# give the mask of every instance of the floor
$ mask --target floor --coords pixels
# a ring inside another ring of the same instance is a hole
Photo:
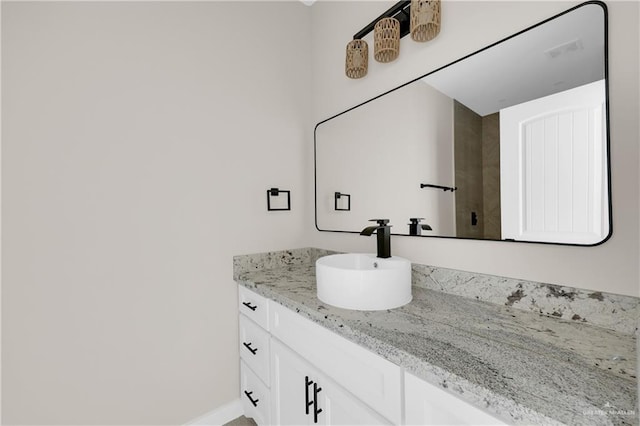
[[[257,426],[253,419],[244,417],[245,416],[241,416],[225,424],[224,426]]]

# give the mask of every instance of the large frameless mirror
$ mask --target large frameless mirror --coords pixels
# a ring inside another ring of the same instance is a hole
[[[603,243],[611,235],[611,219],[607,90],[607,9],[602,2],[588,2],[572,8],[543,22],[319,123],[315,128],[316,226],[321,231],[360,232],[372,218],[390,218],[393,234],[586,245]]]

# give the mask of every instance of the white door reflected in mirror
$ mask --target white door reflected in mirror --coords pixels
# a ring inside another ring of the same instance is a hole
[[[608,203],[608,190],[604,150],[606,145],[605,92],[605,81],[601,80],[589,84],[500,110],[501,192],[502,238],[507,239],[564,243],[597,244],[609,233]]]

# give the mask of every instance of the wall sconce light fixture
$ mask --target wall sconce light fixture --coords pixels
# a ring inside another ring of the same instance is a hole
[[[354,39],[347,44],[346,49],[345,74],[350,78],[355,79],[364,77],[367,73],[368,69],[368,46],[366,41],[359,39]]]
[[[345,66],[345,74],[350,78],[361,78],[366,75],[368,68],[368,44],[362,39],[368,34],[375,29],[377,23],[382,19],[392,17],[398,21],[400,29],[400,33],[395,44],[397,46],[395,57],[385,61],[388,62],[394,59],[398,56],[399,46],[399,39],[409,33],[410,28],[409,18],[410,16],[409,9],[411,1],[400,1],[393,6],[353,36],[353,40],[347,44]],[[389,34],[380,32],[380,44],[374,36],[374,57],[378,60],[378,56],[383,59],[391,58],[393,55],[386,45],[387,42],[385,37]],[[378,34],[377,30],[374,35]]]
[[[362,78],[367,74],[368,64],[368,45],[363,39],[369,32],[374,31],[374,58],[379,62],[391,62],[399,56],[400,39],[411,32],[413,39],[417,41],[428,41],[437,36],[440,30],[440,0],[406,0],[398,2],[374,20],[353,36],[353,40],[347,44],[345,66],[345,74],[350,78]]]
[[[410,31],[412,39],[419,42],[425,42],[433,39],[439,34],[440,28],[440,0],[411,0],[410,11]]]
[[[399,20],[393,17],[381,18],[375,25],[374,30],[374,58],[379,62],[386,63],[394,60],[399,56],[400,40],[400,24]]]

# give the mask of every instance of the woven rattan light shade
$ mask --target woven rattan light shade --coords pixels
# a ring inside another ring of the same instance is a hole
[[[398,57],[400,44],[400,23],[397,19],[390,17],[379,20],[375,25],[374,30],[374,57],[376,61],[384,63],[393,61]]]
[[[441,18],[441,4],[440,0],[411,0],[410,13],[410,31],[412,39],[419,42],[425,42],[431,40],[437,36],[440,30]]]
[[[349,42],[346,47],[345,73],[347,77],[354,79],[361,78],[367,74],[368,68],[368,46],[365,40],[356,39]]]

